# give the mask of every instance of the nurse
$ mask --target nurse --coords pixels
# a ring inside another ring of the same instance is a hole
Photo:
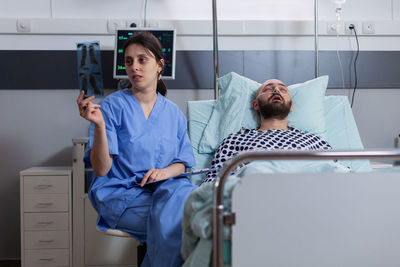
[[[112,93],[98,104],[92,102],[94,96],[83,99],[84,91],[79,95],[77,102],[81,116],[91,122],[90,137],[85,153],[85,162],[93,167],[95,176],[88,193],[90,199],[98,214],[98,227],[103,230],[110,228],[126,231],[139,241],[147,243],[147,253],[141,266],[180,266],[182,262],[180,253],[182,232],[181,225],[184,203],[195,187],[187,178],[167,179],[183,172],[187,168],[195,165],[194,155],[187,133],[187,125],[185,117],[178,107],[166,98],[167,88],[161,79],[164,63],[161,44],[150,32],[140,32],[127,40],[123,51],[126,71],[132,86],[128,88]]]

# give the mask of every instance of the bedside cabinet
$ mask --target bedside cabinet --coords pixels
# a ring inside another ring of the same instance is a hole
[[[71,167],[33,167],[20,172],[20,199],[21,221],[21,267],[52,266],[72,266],[72,227],[71,174],[72,172]]]

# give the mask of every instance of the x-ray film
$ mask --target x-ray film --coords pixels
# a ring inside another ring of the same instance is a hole
[[[79,89],[85,91],[85,97],[92,96],[92,95],[99,96],[104,96],[104,89],[102,73],[100,51],[100,46],[99,41],[93,41],[91,42],[77,43],[77,53],[78,73]]]

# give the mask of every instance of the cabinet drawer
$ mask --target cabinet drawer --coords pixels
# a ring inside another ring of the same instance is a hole
[[[68,202],[68,194],[47,194],[43,195],[24,195],[24,212],[55,212],[57,211],[64,212],[68,211],[69,207]]]
[[[27,194],[68,194],[68,182],[69,176],[32,176],[26,175],[23,180],[24,186],[24,193]]]
[[[25,258],[25,266],[31,267],[54,266],[69,266],[69,250],[67,249],[53,249],[49,250],[25,250],[24,254]]]
[[[24,234],[25,248],[28,249],[54,248],[69,248],[69,235],[68,231],[26,231]]]
[[[68,230],[69,220],[68,213],[24,213],[24,231],[41,230]]]

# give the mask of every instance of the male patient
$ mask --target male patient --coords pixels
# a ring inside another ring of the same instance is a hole
[[[292,101],[288,89],[284,83],[279,80],[273,79],[265,82],[257,89],[255,100],[251,103],[254,109],[260,117],[260,128],[251,130],[243,129],[226,137],[219,146],[212,162],[212,168],[220,169],[225,162],[241,151],[256,150],[282,150],[290,149],[307,150],[332,149],[329,144],[318,136],[288,126],[287,121],[287,117],[292,108]],[[218,171],[208,172],[208,174],[201,184],[213,181],[216,177]],[[238,172],[238,168],[233,172]]]

